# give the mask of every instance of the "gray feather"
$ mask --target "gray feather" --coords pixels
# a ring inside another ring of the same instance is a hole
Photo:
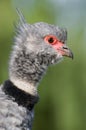
[[[19,105],[15,102],[14,103],[12,98],[11,98],[3,92],[2,87],[3,89],[3,85],[1,86],[0,87],[0,130],[31,130],[32,120],[33,122],[34,113],[33,111],[34,110],[30,111],[25,108],[21,106],[17,106]]]

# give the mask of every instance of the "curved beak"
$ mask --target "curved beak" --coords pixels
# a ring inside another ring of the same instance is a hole
[[[69,57],[73,59],[74,57],[72,51],[65,45],[63,45],[60,50],[61,51],[63,56]]]

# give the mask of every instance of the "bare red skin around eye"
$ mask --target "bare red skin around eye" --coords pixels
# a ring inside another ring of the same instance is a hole
[[[58,40],[56,36],[52,35],[47,35],[44,39],[45,42],[52,45],[53,47],[54,48],[60,52],[61,52],[61,53],[63,56],[62,52],[63,53],[65,52],[61,51],[61,47],[62,48],[64,44]],[[53,39],[53,42],[49,42],[50,37],[51,38]]]
[[[56,37],[57,36],[52,35],[48,35],[44,38],[45,42],[46,42],[52,45],[56,44],[58,40]],[[50,38],[54,40],[53,41],[52,43],[50,42],[49,41]]]
[[[57,52],[59,52],[63,55],[65,55],[65,51],[61,48],[65,45],[61,42],[59,40],[57,43],[52,46],[57,50],[59,51]]]

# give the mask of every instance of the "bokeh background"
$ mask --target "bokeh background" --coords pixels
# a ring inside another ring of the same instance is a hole
[[[72,50],[74,54],[74,60],[72,60],[68,58],[64,58],[64,61],[60,63],[59,64],[49,68],[47,73],[46,75],[41,82],[39,86],[39,88],[40,102],[36,105],[35,110],[35,117],[33,126],[33,130],[86,130],[86,0],[30,0],[0,0],[0,84],[4,82],[4,80],[8,79],[8,64],[11,48],[13,43],[14,31],[15,31],[14,26],[18,18],[17,14],[16,13],[16,7],[20,8],[22,11],[27,21],[27,22],[32,23],[40,21],[49,22],[47,23],[55,24],[59,26],[67,28],[68,32],[68,45]]]

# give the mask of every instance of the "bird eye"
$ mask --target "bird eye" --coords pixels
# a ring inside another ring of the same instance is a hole
[[[48,40],[49,43],[53,43],[54,42],[54,38],[52,37],[51,36]]]
[[[56,44],[58,40],[57,39],[54,35],[47,35],[46,37],[45,35],[44,41],[48,43],[54,45],[52,44]]]

